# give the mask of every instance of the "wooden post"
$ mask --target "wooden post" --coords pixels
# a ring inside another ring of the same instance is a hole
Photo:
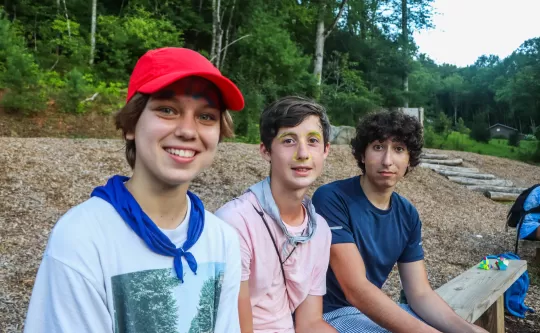
[[[492,304],[488,310],[486,310],[482,316],[478,318],[475,324],[485,329],[491,333],[505,333],[504,312],[504,294],[498,298],[496,302]]]

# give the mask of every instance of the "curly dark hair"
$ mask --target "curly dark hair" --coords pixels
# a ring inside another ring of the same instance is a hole
[[[414,167],[418,165],[420,161],[420,157],[424,143],[422,125],[415,117],[407,115],[400,111],[379,111],[367,115],[360,120],[356,128],[356,135],[351,141],[352,154],[355,158],[360,169],[365,175],[365,165],[362,161],[366,149],[369,144],[377,140],[383,141],[392,137],[406,145],[409,155],[409,161],[410,167]]]

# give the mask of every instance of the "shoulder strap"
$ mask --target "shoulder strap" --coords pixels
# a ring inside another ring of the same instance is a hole
[[[255,210],[259,215],[264,223],[265,226],[271,239],[275,249],[278,260],[280,264],[284,284],[287,297],[287,299],[290,299],[287,286],[285,273],[283,263],[287,261],[287,260],[292,254],[296,249],[296,245],[293,249],[289,254],[286,259],[282,261],[281,258],[280,253],[275,240],[271,232],[267,222],[264,216],[264,212],[257,209],[253,203],[252,204],[252,205]],[[292,315],[293,325],[295,325],[295,317],[293,312],[290,314]]]
[[[284,283],[286,287],[286,279],[284,271],[283,262],[282,262],[276,242],[270,230],[267,222],[262,211],[259,211],[252,203],[252,205],[263,221],[266,228],[274,246],[280,265]]]
[[[540,205],[535,207],[534,207],[529,210],[524,212],[524,214],[539,213],[540,213]]]

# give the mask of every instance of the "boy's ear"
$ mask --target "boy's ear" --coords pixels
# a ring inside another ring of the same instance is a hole
[[[260,143],[260,153],[263,158],[264,159],[268,162],[271,162],[271,159],[270,152],[268,151],[263,143]]]
[[[135,139],[135,135],[134,132],[126,132],[125,137],[126,140],[133,140]]]
[[[330,144],[331,143],[327,142],[324,149],[324,158],[328,158],[327,157],[329,153],[330,148]]]

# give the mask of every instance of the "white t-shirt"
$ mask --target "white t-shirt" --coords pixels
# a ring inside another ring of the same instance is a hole
[[[221,333],[240,332],[237,304],[241,277],[241,262],[238,236],[234,229],[206,210],[204,230],[196,243],[190,250],[199,265],[195,276],[182,256],[184,284],[177,278],[173,265],[173,258],[154,253],[119,216],[113,206],[100,198],[93,197],[68,211],[52,230],[35,282],[25,324],[25,332],[57,332],[76,333],[171,332],[177,333],[210,332]],[[178,248],[186,241],[191,207],[190,198],[185,220],[175,230],[162,230]]]

